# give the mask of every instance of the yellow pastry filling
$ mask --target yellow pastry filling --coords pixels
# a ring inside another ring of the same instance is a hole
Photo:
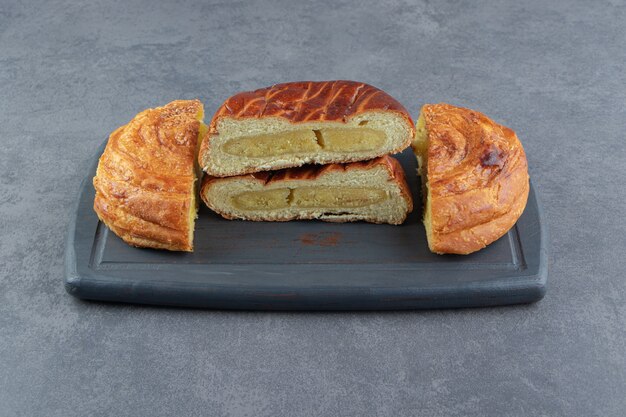
[[[243,137],[231,140],[224,144],[222,148],[224,152],[232,155],[250,157],[262,157],[302,153],[312,153],[321,150],[329,152],[348,152],[369,151],[377,149],[384,145],[387,135],[382,131],[369,128],[328,128],[316,130],[297,130],[272,134],[266,134]]]
[[[333,152],[344,152],[367,151],[378,149],[383,146],[386,140],[386,134],[382,131],[369,128],[339,129],[321,129],[315,131],[319,143],[323,150]]]
[[[386,192],[377,188],[357,187],[335,187],[331,188],[320,186],[309,186],[311,187],[288,188],[282,188],[270,190],[254,191],[249,191],[238,194],[232,198],[232,204],[237,208],[243,210],[267,210],[291,207],[302,208],[354,208],[367,206],[385,201],[388,197]]]
[[[382,202],[383,200],[387,199],[387,195],[384,190],[373,188],[367,188],[345,187],[337,188],[315,187],[294,188],[291,195],[292,203],[295,207],[312,208],[324,207],[339,208],[350,208],[363,207]]]
[[[251,191],[240,193],[232,198],[232,202],[234,207],[244,210],[264,210],[277,209],[289,207],[289,198],[291,191],[289,188],[283,188],[281,189],[259,191]]]

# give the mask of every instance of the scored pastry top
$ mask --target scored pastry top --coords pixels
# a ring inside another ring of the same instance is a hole
[[[178,100],[161,107],[145,110],[138,114],[127,124],[115,130],[110,136],[100,160],[93,182],[96,192],[94,208],[99,218],[128,243],[138,246],[146,246],[177,250],[192,250],[192,245],[189,240],[190,224],[190,213],[194,208],[193,186],[196,179],[194,166],[197,143],[202,124],[203,106],[199,100]]]
[[[501,236],[513,226],[524,210],[529,190],[529,179],[525,152],[514,131],[493,121],[479,112],[442,103],[423,106],[422,112],[428,137],[427,160],[427,175],[431,197],[432,211],[432,230],[437,240],[436,250],[442,252],[465,253],[482,248]]]
[[[176,100],[162,107],[144,110],[138,114],[127,124],[114,131],[110,136],[99,166],[101,174],[104,170],[111,172],[115,172],[124,177],[128,183],[138,187],[159,190],[176,190],[180,188],[178,178],[182,176],[194,177],[195,146],[196,147],[203,109],[202,103],[197,100]],[[187,191],[186,185],[182,190]]]
[[[406,109],[395,99],[383,91],[370,85],[359,82],[343,80],[335,81],[310,81],[283,83],[252,91],[238,93],[225,101],[215,114],[210,125],[210,133],[215,133],[219,119],[224,117],[243,118],[281,117],[293,122],[338,121],[345,121],[354,115],[368,111],[394,111],[401,114],[412,123],[412,119]]]

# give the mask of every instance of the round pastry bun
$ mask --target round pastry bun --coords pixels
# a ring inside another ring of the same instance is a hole
[[[196,193],[197,179],[196,154],[199,138],[207,129],[202,122],[203,106],[199,100],[176,100],[162,107],[145,110],[138,114],[127,124],[117,129],[111,134],[99,162],[93,182],[96,192],[94,208],[100,220],[127,243],[134,246],[181,251],[192,251],[194,225],[197,209]]]
[[[435,253],[468,254],[481,249],[503,236],[516,222],[524,210],[529,192],[529,180],[526,156],[523,148],[514,131],[493,121],[480,112],[443,103],[423,105],[416,127],[416,136],[412,146],[418,159],[419,167],[418,171],[422,178],[424,203],[424,221],[430,250]]]
[[[208,136],[201,145],[198,164],[211,176],[224,177],[301,166],[307,164],[343,163],[368,160],[387,154],[398,153],[409,146],[414,136],[414,124],[407,110],[395,99],[383,91],[370,85],[353,81],[338,80],[334,81],[309,81],[284,83],[261,89],[239,93],[227,99],[216,112],[210,123]],[[260,135],[265,136],[270,144],[276,144],[276,136],[295,135],[289,142],[289,146],[301,147],[274,154],[252,155],[231,154],[226,150],[233,142],[248,139],[260,147],[266,146],[256,141]],[[324,135],[325,128],[337,133],[344,132],[337,142],[346,141],[346,133],[354,132],[358,135],[366,133],[380,135],[384,139],[368,148],[336,150],[329,147]]]

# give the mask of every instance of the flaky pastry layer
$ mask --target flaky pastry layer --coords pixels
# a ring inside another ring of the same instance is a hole
[[[480,112],[447,104],[423,105],[417,125],[416,139],[412,145],[418,158],[424,187],[424,222],[431,251],[438,253],[468,254],[483,248],[505,234],[516,222],[525,208],[529,190],[529,179],[526,157],[522,146],[514,131],[493,121]]]
[[[195,196],[196,172],[196,154],[199,136],[207,129],[202,123],[203,113],[202,103],[197,100],[178,100],[161,107],[142,111],[127,124],[114,131],[110,136],[99,162],[96,175],[92,181],[96,190],[94,209],[101,221],[126,242],[134,246],[183,251],[193,251],[193,231],[197,205]]]

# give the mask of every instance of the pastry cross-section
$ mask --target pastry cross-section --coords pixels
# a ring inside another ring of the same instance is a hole
[[[134,246],[183,251],[192,251],[194,226],[197,210],[196,192],[198,168],[196,161],[199,142],[209,129],[203,124],[203,105],[197,100],[178,100],[161,107],[142,111],[127,124],[114,131],[110,136],[104,152],[101,156],[93,183],[96,190],[94,208],[101,221],[126,242]]]
[[[383,91],[370,85],[352,81],[329,81],[325,82],[298,82],[279,84],[266,88],[237,94],[226,100],[213,116],[206,139],[202,143],[199,158],[200,166],[212,176],[230,176],[299,166],[312,163],[318,164],[341,163],[366,160],[387,154],[398,152],[409,146],[414,134],[413,122],[405,108],[395,99]]]
[[[311,219],[318,219],[337,222],[364,221],[378,223],[401,224],[412,209],[412,199],[400,164],[391,156],[383,156],[370,161],[344,164],[332,164],[321,167],[311,166],[230,177],[217,177],[205,176],[201,192],[202,198],[208,207],[228,219],[240,219],[258,221],[281,221]]]

